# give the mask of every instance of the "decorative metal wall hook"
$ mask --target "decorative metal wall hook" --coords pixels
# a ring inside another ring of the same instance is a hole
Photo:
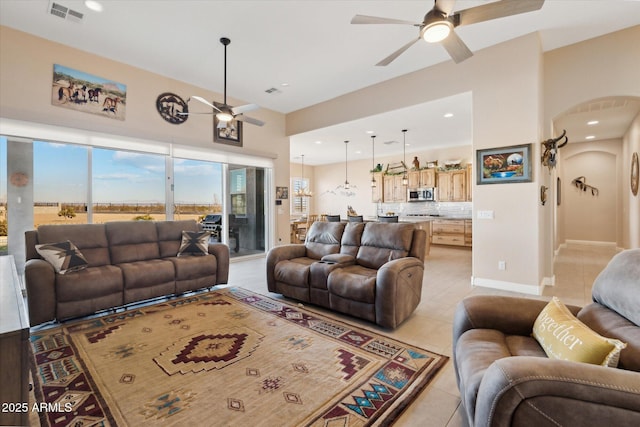
[[[586,184],[586,177],[582,176],[579,177],[575,178],[572,180],[572,184],[577,188],[582,191],[584,192],[591,191],[592,196],[599,196],[599,189],[590,185]]]

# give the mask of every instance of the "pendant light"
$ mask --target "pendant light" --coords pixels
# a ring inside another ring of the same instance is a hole
[[[406,135],[407,129],[402,129],[403,135],[403,161],[404,171],[402,179],[402,184],[405,186],[409,185],[408,184],[408,178],[406,170]]]
[[[371,135],[372,141],[372,171],[371,188],[376,188],[377,183],[376,182],[374,173],[375,169],[375,135]]]
[[[347,190],[350,188],[350,185],[348,181],[347,164],[347,154],[348,143],[349,141],[348,140],[343,142],[345,142],[345,178],[344,189]]]
[[[302,163],[301,169],[301,173],[302,177],[301,180],[301,184],[300,186],[294,195],[296,197],[312,197],[312,193],[309,189],[305,187],[304,174],[304,154],[302,154],[301,157],[302,158],[301,165]]]

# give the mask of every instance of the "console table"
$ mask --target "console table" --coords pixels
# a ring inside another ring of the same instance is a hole
[[[28,425],[29,412],[24,405],[28,405],[29,380],[28,375],[28,362],[29,322],[13,256],[0,256],[0,358],[0,403],[3,409],[0,413],[0,425]]]

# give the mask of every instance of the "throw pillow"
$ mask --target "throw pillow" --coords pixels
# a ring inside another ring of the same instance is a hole
[[[182,231],[182,241],[177,256],[191,255],[195,255],[199,256],[208,254],[208,244],[211,233],[208,231],[200,231],[196,232],[188,231]]]
[[[540,344],[549,358],[594,364],[612,367],[617,366],[621,350],[626,347],[626,344],[618,340],[604,337],[596,333],[575,317],[569,310],[557,297],[553,297],[536,319],[533,329],[533,336]]]
[[[88,265],[87,260],[79,250],[72,242],[67,240],[68,241],[57,243],[36,245],[36,250],[40,255],[44,259],[52,265],[57,273],[64,274],[85,269]]]

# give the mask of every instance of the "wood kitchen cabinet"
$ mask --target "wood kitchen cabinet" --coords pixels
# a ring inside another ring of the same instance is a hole
[[[467,197],[467,184],[466,169],[459,169],[461,170],[444,171],[438,172],[437,179],[438,201],[453,201],[455,202],[466,201]]]
[[[402,180],[402,175],[384,175],[383,180],[383,200],[385,203],[394,202],[406,202],[407,190],[407,186],[403,185]]]
[[[439,244],[461,246],[465,246],[465,219],[437,219],[432,222],[432,244]]]
[[[471,162],[467,165],[466,172],[466,200],[468,201],[472,201],[473,178],[472,166]]]
[[[420,170],[415,170],[408,172],[408,188],[415,189],[413,188],[435,187],[436,183],[436,178],[435,169],[424,169]]]
[[[371,187],[372,193],[372,202],[375,203],[382,202],[384,199],[384,176],[382,172],[377,172],[372,174],[375,179],[376,183],[376,187]]]

